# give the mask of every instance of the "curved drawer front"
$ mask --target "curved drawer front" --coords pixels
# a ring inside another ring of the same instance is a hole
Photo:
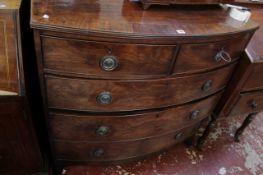
[[[81,116],[50,113],[50,120],[51,133],[54,138],[60,140],[68,140],[81,141],[85,140],[100,141],[122,141],[133,140],[150,137],[167,133],[176,130],[183,128],[186,125],[201,120],[209,115],[217,102],[219,95],[215,95],[202,101],[187,105],[181,106],[163,111],[157,112],[153,112],[133,115],[111,116],[101,116],[83,115]]]
[[[56,153],[56,159],[61,160],[65,160],[88,161],[115,161],[138,157],[153,153],[169,147],[191,136],[194,132],[199,126],[199,122],[198,125],[191,126],[182,130],[157,137],[128,142],[104,142],[96,143],[74,142],[53,142]]]
[[[103,112],[122,111],[139,110],[157,108],[186,103],[192,101],[192,100],[201,98],[214,93],[223,88],[226,84],[235,65],[236,64],[211,72],[203,74],[184,77],[142,81],[143,80],[129,81],[121,80],[117,81],[111,80],[90,80],[78,79],[62,78],[51,76],[46,76],[46,80],[48,99],[48,106],[51,108],[87,111]]]
[[[235,105],[230,115],[239,115],[247,113],[256,112],[261,112],[263,109],[263,91],[259,91],[261,92],[247,93],[241,94],[238,101]]]
[[[66,73],[81,74],[85,76],[89,76],[105,78],[129,78],[129,76],[136,77],[160,77],[168,74],[171,68],[174,50],[175,46],[162,46],[129,44],[94,42],[89,42],[77,40],[64,39],[48,37],[42,37],[44,58],[44,65],[45,69]]]
[[[231,39],[213,43],[195,44],[183,44],[180,49],[179,55],[178,55],[174,69],[174,74],[192,72],[203,71],[225,65],[238,59],[244,50],[250,38],[250,33],[245,35],[239,36]],[[231,57],[231,60],[228,58]]]

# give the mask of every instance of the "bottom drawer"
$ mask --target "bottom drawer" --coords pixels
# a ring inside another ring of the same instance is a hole
[[[191,136],[199,127],[200,123],[195,124],[188,127],[175,132],[172,132],[161,136],[127,142],[101,142],[97,143],[87,142],[63,142],[59,141],[53,142],[57,160],[79,161],[94,162],[99,162],[118,161],[140,157],[149,154],[160,151],[182,141]]]
[[[230,115],[238,115],[253,112],[261,112],[259,111],[263,110],[263,91],[256,91],[258,92],[253,92],[245,93],[241,94],[237,102],[232,110]]]

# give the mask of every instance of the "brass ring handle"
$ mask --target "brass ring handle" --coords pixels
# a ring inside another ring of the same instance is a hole
[[[100,93],[97,97],[97,103],[105,105],[111,104],[112,102],[112,94],[109,92],[104,92]]]
[[[227,62],[231,62],[232,60],[232,59],[229,53],[227,52],[223,49],[221,49],[221,51],[216,54],[215,59],[218,63],[220,61],[223,60]]]
[[[110,128],[106,126],[101,126],[97,128],[95,132],[97,134],[95,135],[101,136],[105,136],[110,133]]]
[[[100,66],[103,70],[108,71],[112,71],[116,69],[118,67],[119,63],[117,57],[116,57],[112,55],[107,55],[103,57],[102,58],[100,62]]]

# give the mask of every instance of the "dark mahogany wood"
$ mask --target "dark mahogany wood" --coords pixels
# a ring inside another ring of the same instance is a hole
[[[243,35],[231,38],[227,40],[222,41],[213,43],[193,44],[185,44],[181,46],[176,62],[173,74],[180,73],[195,72],[200,71],[204,71],[224,65],[228,64],[237,60],[240,56],[244,50],[247,44],[250,39],[250,35],[249,34]],[[217,60],[217,55],[223,51],[230,55],[230,60],[225,54],[223,59],[219,57]]]
[[[46,117],[49,127],[55,163],[61,167],[72,164],[89,163],[113,163],[126,161],[159,151],[184,140],[193,137],[201,123],[201,119],[207,119],[213,107],[221,96],[214,94],[226,88],[236,66],[240,62],[239,57],[258,26],[252,21],[241,23],[229,17],[229,11],[218,6],[207,7],[171,6],[161,8],[154,7],[144,12],[137,3],[126,0],[112,0],[104,1],[92,0],[58,1],[54,0],[46,1],[32,0],[31,26],[34,30],[39,74]],[[104,56],[110,56],[113,60],[118,60],[118,64],[110,71],[101,70],[101,61]],[[222,49],[232,59],[225,62],[220,59],[215,62],[215,58]],[[191,120],[189,117],[198,105],[200,109],[200,119]],[[181,130],[185,135],[178,135],[177,129]]]
[[[248,45],[246,51],[242,56],[241,61],[237,67],[238,67],[234,74],[229,86],[228,87],[219,104],[214,111],[216,118],[220,117],[236,115],[248,114],[247,118],[246,118],[241,127],[237,130],[235,139],[238,140],[240,136],[248,125],[252,122],[257,113],[262,111],[262,105],[263,101],[262,97],[263,83],[262,79],[263,67],[262,61],[263,59],[263,50],[262,46],[263,40],[262,28],[260,28],[255,34]],[[252,9],[252,18],[256,21],[261,25],[263,25],[263,21],[262,14],[263,16],[262,8],[262,4],[260,7],[260,3],[254,3],[247,1],[238,1],[236,3]],[[203,142],[206,138],[205,136],[198,142]],[[207,128],[208,133],[211,129]]]
[[[128,115],[116,115],[112,116],[102,115],[79,115],[52,113],[50,115],[51,132],[55,140],[67,140],[82,141],[86,140],[101,141],[115,141],[134,140],[134,139],[151,137],[157,135],[161,135],[176,129],[180,129],[190,123],[200,121],[205,118],[210,114],[217,102],[220,94],[218,94],[201,101],[191,104],[156,112],[152,112]],[[97,132],[104,128],[108,129],[104,132]]]
[[[125,44],[102,42],[85,42],[85,41],[69,39],[49,37],[42,37],[43,50],[44,56],[44,64],[46,72],[55,71],[65,73],[73,73],[91,77],[108,78],[114,78],[118,77],[123,78],[130,78],[157,77],[169,75],[174,55],[176,50],[176,46],[169,45],[165,46],[157,45]],[[105,70],[100,64],[103,58],[108,56],[112,56],[116,57],[118,64],[114,70]]]
[[[67,160],[84,161],[88,162],[97,161],[103,162],[116,160],[115,161],[131,158],[139,157],[144,155],[153,153],[162,149],[167,148],[179,142],[192,135],[193,133],[200,125],[191,125],[183,129],[162,135],[146,139],[139,139],[134,141],[122,142],[121,141],[117,142],[68,142],[70,141],[64,142],[54,142],[55,149],[57,150],[56,156],[57,160]],[[99,155],[98,150],[101,150],[100,154]]]
[[[32,5],[31,26],[36,29],[47,29],[51,31],[83,34],[95,40],[115,40],[115,42],[123,41],[124,37],[126,42],[130,40],[136,40],[140,43],[146,42],[143,40],[152,40],[152,43],[158,44],[161,43],[175,43],[175,41],[188,42],[192,40],[191,42],[198,41],[203,37],[207,36],[211,37],[210,39],[216,38],[221,40],[225,37],[244,32],[253,31],[259,26],[252,21],[245,23],[239,22],[229,17],[229,11],[218,7],[212,8],[198,7],[194,8],[190,7],[186,7],[182,8],[178,7],[156,8],[144,11],[139,7],[137,3],[130,2],[129,0],[109,0],[105,1],[91,0],[79,0],[63,2],[54,0],[48,1],[39,1],[33,0]],[[185,34],[178,33],[178,30],[184,30]],[[73,35],[75,38],[80,36]],[[70,36],[68,33],[66,36]],[[92,38],[96,36],[98,38]]]
[[[122,80],[115,81],[109,80],[87,80],[50,76],[46,76],[46,82],[48,101],[48,107],[58,109],[67,109],[72,110],[100,112],[124,111],[139,110],[155,108],[159,108],[181,104],[189,102],[195,99],[199,99],[219,91],[225,87],[232,73],[235,64],[224,68],[199,75],[195,75],[183,77],[149,80],[134,80],[130,81]],[[102,104],[98,102],[99,94],[106,92],[111,94],[112,101],[108,104]]]
[[[237,115],[244,114],[257,111],[258,112],[262,111],[263,109],[263,92],[261,91],[257,92],[253,92],[245,93],[241,93],[238,101],[235,105],[233,109],[232,109],[230,114],[228,115]]]
[[[139,0],[141,1],[143,5],[143,9],[147,9],[152,5],[168,5],[172,4],[189,5],[207,5],[223,3],[231,3],[235,1],[233,0]]]

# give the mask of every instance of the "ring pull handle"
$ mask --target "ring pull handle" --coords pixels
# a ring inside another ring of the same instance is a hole
[[[102,69],[106,71],[112,71],[116,69],[118,67],[119,63],[117,57],[116,57],[112,55],[107,55],[103,57],[102,56],[100,63],[101,70]]]
[[[97,149],[93,152],[93,155],[96,157],[102,157],[100,156],[104,155],[105,152],[104,151],[102,148],[99,148]]]
[[[220,61],[223,60],[227,62],[231,62],[232,60],[232,59],[229,53],[224,50],[224,48],[222,48],[221,51],[216,54],[215,59],[218,63]]]
[[[95,132],[97,134],[95,135],[101,136],[105,136],[109,134],[110,132],[110,128],[106,126],[101,126],[97,128]]]
[[[97,97],[97,103],[104,105],[107,105],[112,103],[112,94],[109,92],[104,92],[100,93]]]

